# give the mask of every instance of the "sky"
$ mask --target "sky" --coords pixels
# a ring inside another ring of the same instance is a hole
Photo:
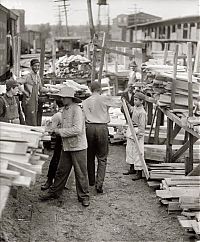
[[[141,11],[147,13],[161,17],[165,19],[176,17],[181,17],[191,15],[200,15],[200,0],[107,0],[108,6],[101,6],[100,11],[100,16],[102,23],[107,23],[108,19],[108,12],[111,22],[113,18],[120,14],[129,14]],[[25,24],[39,24],[43,23],[57,24],[59,19],[58,16],[58,5],[62,3],[53,2],[59,0],[0,0],[0,3],[7,8],[17,8],[25,10]],[[69,0],[68,13],[67,11],[69,25],[79,25],[88,23],[87,0]],[[97,0],[91,0],[93,13],[94,24],[97,24],[98,9]],[[62,14],[62,23],[65,24],[64,12]]]

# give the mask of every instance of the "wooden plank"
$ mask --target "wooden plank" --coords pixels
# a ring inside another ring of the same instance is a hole
[[[115,46],[119,47],[123,47],[136,48],[144,49],[145,48],[145,44],[143,43],[136,43],[130,42],[120,41],[114,40],[110,41],[111,40],[107,41],[106,46],[109,47],[117,47]]]
[[[154,139],[154,144],[159,144],[159,134],[160,130],[161,120],[162,113],[160,109],[158,109],[157,112],[156,124],[155,128]]]
[[[156,195],[161,198],[163,199],[164,197],[164,199],[171,198],[178,198],[185,195],[190,196],[194,196],[199,192],[199,188],[193,188],[189,189],[183,188],[183,189],[168,191],[170,190],[156,190]]]
[[[143,167],[143,170],[147,180],[148,180],[149,176],[148,168],[147,167],[143,156],[140,150],[138,141],[135,130],[133,126],[133,125],[128,109],[126,105],[126,103],[124,99],[122,99],[122,103],[125,113],[125,115],[127,119],[130,130],[136,144],[137,149],[140,160]]]
[[[36,172],[22,167],[11,162],[10,161],[8,165],[8,169],[10,169],[10,170],[19,172],[21,175],[31,177],[31,179],[33,182],[34,184],[36,177]]]
[[[28,144],[25,142],[16,142],[4,141],[0,141],[0,153],[8,153],[23,154],[25,155],[27,151],[28,147]]]
[[[5,185],[0,185],[0,192],[1,190],[0,195],[0,219],[2,215],[2,212],[5,206],[9,195],[10,187]]]
[[[106,47],[105,46],[106,53],[115,53],[116,54],[125,56],[130,57],[136,57],[131,53],[123,52],[118,50]]]
[[[191,223],[192,227],[196,234],[200,235],[200,222],[194,221],[196,220],[191,220]]]

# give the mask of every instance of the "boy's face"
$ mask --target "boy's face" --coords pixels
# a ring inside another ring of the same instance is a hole
[[[39,71],[40,65],[39,63],[35,63],[32,67],[33,72],[36,73]]]
[[[137,107],[142,105],[143,102],[144,101],[136,97],[134,99],[134,105],[137,106]]]
[[[13,88],[11,88],[12,92],[12,93],[14,96],[18,94],[19,88],[18,90],[18,86],[17,86]]]

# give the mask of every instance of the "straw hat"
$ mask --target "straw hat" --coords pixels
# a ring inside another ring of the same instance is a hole
[[[69,87],[64,87],[60,89],[58,93],[53,94],[53,96],[57,96],[65,98],[65,97],[69,97],[72,98],[75,103],[79,103],[83,101],[82,100],[74,96],[75,92],[73,88]]]

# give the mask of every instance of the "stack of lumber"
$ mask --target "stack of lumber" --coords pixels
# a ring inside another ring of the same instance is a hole
[[[161,180],[165,178],[173,178],[181,176],[185,174],[185,164],[183,163],[161,163],[157,164],[149,163],[148,166],[150,177],[150,179],[155,180]]]
[[[182,216],[178,216],[178,219],[182,227],[183,227],[187,230],[192,230],[198,235],[200,235],[200,188],[199,190],[200,184],[200,176],[178,176],[180,177],[166,178],[162,181],[161,186],[160,186],[162,190],[156,190],[156,194],[160,199],[163,204],[167,205],[168,212],[175,211],[182,211]]]
[[[0,216],[5,205],[8,197],[11,186],[24,186],[29,187],[30,185],[35,183],[36,177],[37,174],[41,174],[43,165],[48,156],[42,153],[42,140],[46,140],[48,137],[45,133],[43,127],[36,127],[14,124],[0,122],[1,131],[0,136],[0,192]]]
[[[147,63],[145,67],[146,70],[155,74],[156,74],[156,77],[151,84],[151,85],[153,92],[152,94],[160,94],[159,99],[159,104],[162,106],[169,106],[169,105],[171,101],[171,92],[173,76],[173,66],[165,65],[155,65],[149,64]],[[176,84],[176,88],[175,99],[176,108],[183,108],[187,109],[188,107],[188,74],[185,70],[185,66],[177,66]],[[197,99],[200,94],[200,81],[199,77],[192,76],[193,90],[193,97],[194,101],[197,101]],[[148,86],[150,85],[149,83]]]
[[[161,145],[145,144],[144,149],[144,153],[145,159],[147,159],[150,161],[156,161],[161,162],[165,161],[166,157],[166,145]],[[194,161],[199,161],[200,159],[200,146],[198,145],[194,145],[193,148],[193,157]],[[172,145],[173,153],[174,153],[181,148],[181,145]],[[184,158],[189,157],[189,151],[187,150],[180,158],[180,159]]]

